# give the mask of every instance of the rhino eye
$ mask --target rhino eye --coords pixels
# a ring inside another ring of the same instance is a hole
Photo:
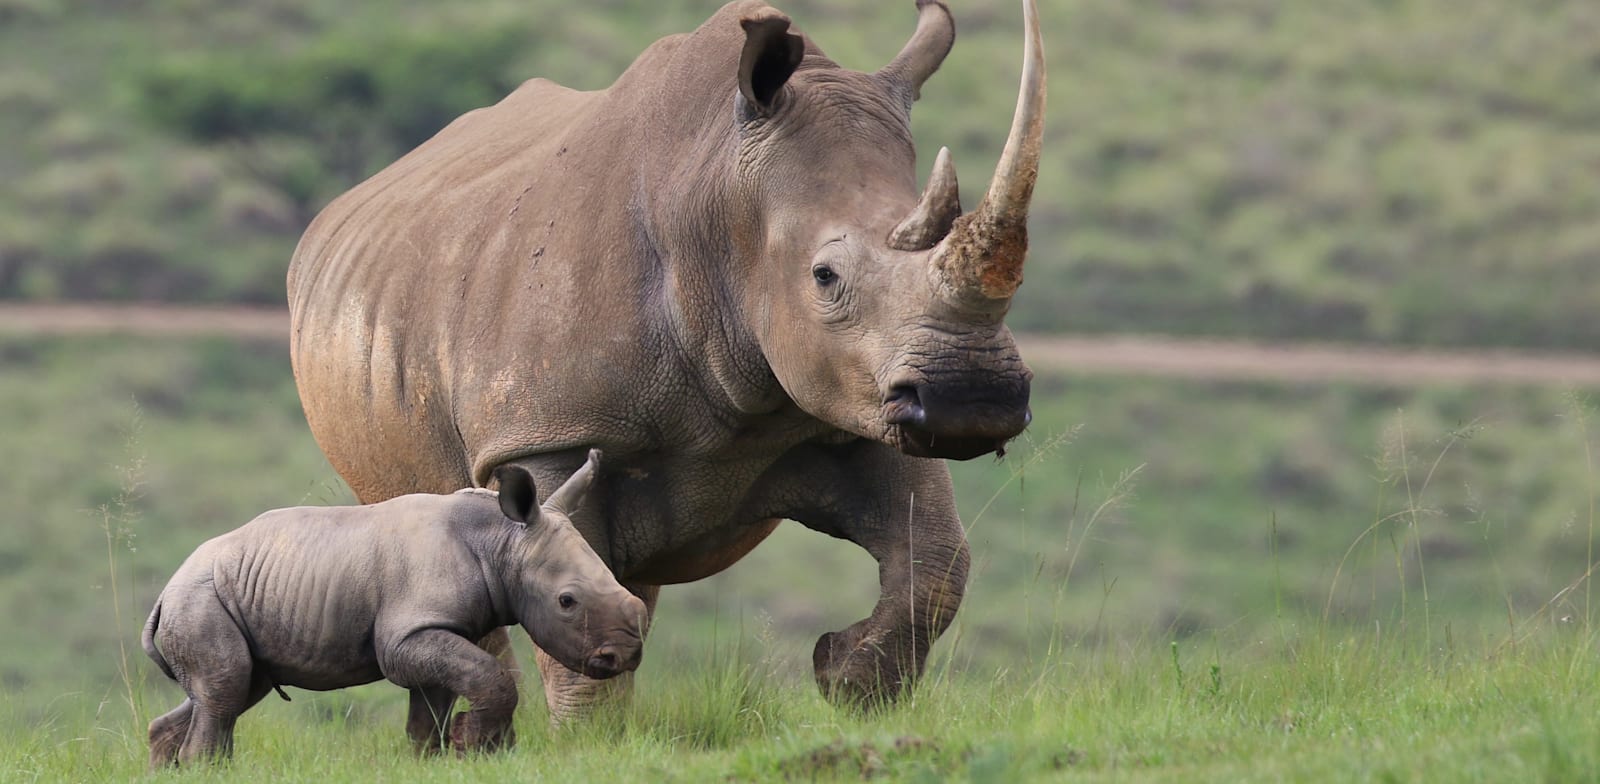
[[[571,593],[561,593],[558,598],[558,603],[562,609],[572,609],[576,604],[576,600]]]
[[[827,286],[834,282],[837,278],[836,274],[831,268],[826,265],[818,265],[812,268],[813,277],[819,285]]]

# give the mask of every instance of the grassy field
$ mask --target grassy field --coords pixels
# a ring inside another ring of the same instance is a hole
[[[399,693],[300,695],[289,706],[272,699],[240,721],[236,759],[223,768],[154,776],[146,780],[306,781],[469,781],[506,778],[522,781],[671,781],[868,780],[1008,782],[1022,780],[1125,781],[1588,781],[1600,774],[1600,701],[1593,686],[1600,673],[1593,632],[1548,629],[1536,641],[1492,652],[1468,642],[1440,650],[1368,632],[1241,644],[1236,640],[1195,644],[1105,644],[1065,650],[994,674],[935,672],[909,703],[882,714],[864,716],[833,710],[809,689],[770,679],[765,660],[727,650],[698,669],[644,682],[631,705],[580,728],[549,729],[539,705],[520,713],[517,749],[487,758],[416,760],[403,737]],[[120,697],[100,711],[63,714],[52,726],[6,733],[0,744],[0,778],[12,781],[131,781],[143,773],[142,720],[162,691],[135,692],[133,717]]]
[[[930,680],[911,706],[872,718],[837,713],[822,703],[809,682],[809,652],[816,635],[862,618],[876,595],[875,567],[862,551],[792,525],[723,575],[665,591],[632,713],[593,733],[547,735],[538,704],[523,711],[521,750],[474,763],[412,762],[403,751],[401,692],[386,686],[270,703],[243,721],[240,761],[231,772],[285,779],[368,778],[374,769],[453,780],[505,772],[564,780],[612,769],[647,778],[965,777],[997,781],[1016,774],[1178,780],[1305,779],[1578,780],[1600,773],[1593,680],[1599,667],[1587,570],[1595,537],[1592,404],[1581,392],[1511,388],[1398,390],[1051,376],[1036,381],[1034,427],[1006,458],[953,465],[976,561],[971,585],[958,622],[933,653]],[[281,347],[249,343],[64,338],[0,342],[0,449],[16,458],[0,476],[10,535],[0,542],[0,601],[11,632],[0,637],[0,780],[122,780],[140,768],[143,722],[177,697],[137,650],[137,630],[156,591],[195,544],[272,506],[348,500],[305,430]]]

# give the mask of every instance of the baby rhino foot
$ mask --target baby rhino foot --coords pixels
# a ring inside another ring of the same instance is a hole
[[[516,740],[514,729],[510,721],[494,722],[499,726],[491,726],[482,720],[481,716],[472,711],[466,711],[456,715],[451,728],[449,742],[456,750],[459,757],[474,752],[495,752],[513,747]]]
[[[438,731],[432,731],[420,737],[412,737],[412,749],[418,757],[428,757],[437,755],[443,752],[449,745],[449,739],[445,733]]]
[[[193,702],[187,699],[183,704],[171,712],[156,719],[150,723],[148,730],[150,753],[149,765],[151,771],[176,765],[181,747],[188,733],[191,721]]]

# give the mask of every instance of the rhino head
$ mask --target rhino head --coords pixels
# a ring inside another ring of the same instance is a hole
[[[1012,127],[994,176],[975,211],[963,215],[949,151],[941,148],[925,189],[919,196],[909,118],[912,102],[953,45],[954,25],[948,9],[939,0],[918,0],[919,19],[915,32],[890,64],[871,74],[840,69],[804,38],[789,31],[789,19],[769,7],[746,14],[734,111],[739,141],[737,172],[740,213],[734,220],[739,254],[757,267],[750,276],[754,336],[777,381],[800,408],[826,422],[917,456],[966,459],[1002,449],[1032,420],[1028,405],[1031,376],[1003,319],[1020,282],[1027,245],[1026,218],[1039,163],[1045,96],[1043,55],[1034,0],[1025,0],[1024,67]]]
[[[600,450],[590,450],[586,463],[540,506],[529,470],[513,463],[497,468],[494,475],[498,485],[501,510],[509,518],[524,525],[521,539],[510,549],[512,563],[498,565],[507,579],[505,588],[519,620],[535,644],[570,669],[596,679],[609,678],[638,668],[642,653],[643,622],[647,615],[643,601],[623,587],[570,521],[569,510],[576,509],[593,482],[601,456]]]

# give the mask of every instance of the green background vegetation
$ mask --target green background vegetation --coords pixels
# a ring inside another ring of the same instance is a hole
[[[1421,388],[1185,381],[1041,373],[1034,390],[1035,424],[1007,458],[952,465],[976,560],[968,598],[913,705],[865,719],[826,708],[808,682],[811,641],[864,615],[876,594],[875,567],[862,551],[791,525],[722,576],[665,590],[633,711],[586,733],[550,733],[536,696],[520,716],[523,748],[489,761],[416,767],[403,750],[400,691],[384,685],[266,705],[241,723],[241,763],[225,776],[317,781],[381,777],[864,778],[1014,780],[1019,776],[1183,780],[1591,780],[1600,769],[1594,620],[1586,571],[1593,560],[1595,407],[1584,391],[1513,387]],[[1600,347],[1599,101],[1600,6],[1590,2],[1470,0],[1046,0],[1042,11],[1052,72],[1049,126],[1028,277],[1010,322],[1025,329],[1572,349]],[[123,300],[279,304],[292,243],[321,204],[455,117],[537,74],[580,88],[602,88],[652,39],[699,24],[715,4],[626,0],[435,3],[0,0],[0,301]],[[306,431],[282,346],[249,341],[0,337],[0,498],[7,502],[0,554],[0,780],[125,780],[141,769],[143,719],[177,699],[137,649],[137,631],[157,590],[194,545],[271,507],[350,500]],[[1011,0],[955,0],[959,44],[913,113],[924,155],[949,144],[974,204],[1009,121],[1018,55],[1018,14]],[[874,69],[896,52],[913,25],[912,4],[798,0],[779,4],[845,66]]]
[[[1012,323],[1031,330],[1137,331],[1438,344],[1589,347],[1600,344],[1600,323],[1589,314],[1600,293],[1600,193],[1592,186],[1600,169],[1600,107],[1592,88],[1600,73],[1600,6],[1576,0],[1356,0],[1339,4],[1269,0],[1047,0],[1041,9],[1052,76],[1046,153],[1036,201],[1032,266]],[[284,263],[304,225],[329,198],[390,161],[466,109],[491,102],[527,77],[546,76],[579,88],[603,88],[652,40],[702,22],[714,2],[610,0],[575,6],[550,0],[461,3],[147,0],[119,3],[0,0],[0,221],[0,298],[93,298],[281,302]],[[1011,0],[954,2],[961,36],[913,115],[926,160],[939,144],[952,146],[972,205],[1002,143],[1014,96],[1021,22]],[[895,54],[915,23],[911,2],[794,1],[782,6],[839,61],[857,69],[875,69]]]

